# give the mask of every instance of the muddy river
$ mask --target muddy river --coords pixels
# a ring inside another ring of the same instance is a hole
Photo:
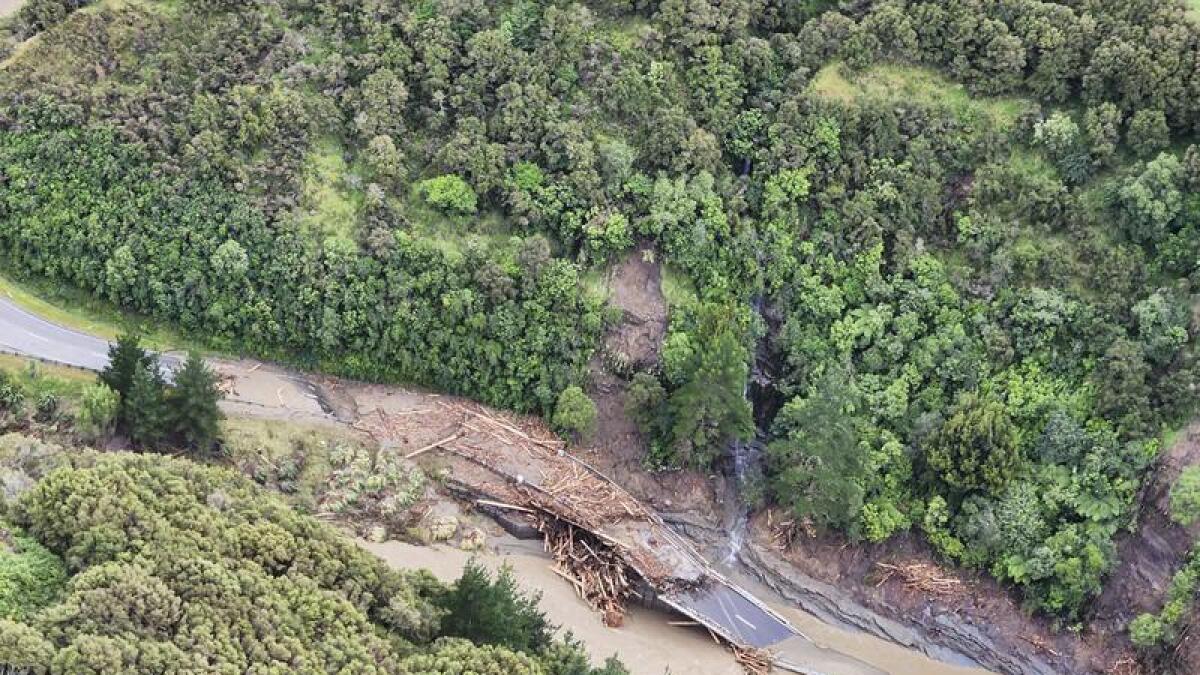
[[[511,565],[518,583],[528,591],[542,592],[541,606],[553,623],[568,627],[585,646],[596,662],[616,653],[635,675],[739,675],[743,672],[726,649],[716,643],[703,629],[678,625],[680,617],[650,607],[632,606],[621,629],[605,628],[599,618],[551,568],[538,543],[505,538],[493,542],[492,550],[478,558],[493,570],[505,564]],[[751,588],[817,644],[809,650],[803,662],[828,675],[985,675],[986,671],[940,663],[912,651],[862,633],[842,630],[786,605],[765,588]],[[452,547],[423,547],[393,541],[380,544],[359,542],[395,568],[427,568],[440,579],[452,582],[472,555]]]

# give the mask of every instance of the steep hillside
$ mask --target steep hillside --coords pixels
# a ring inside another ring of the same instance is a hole
[[[8,269],[86,291],[178,326],[218,347],[276,356],[368,379],[412,382],[551,417],[564,433],[587,435],[597,416],[585,394],[588,368],[619,316],[605,306],[601,269],[638,246],[644,261],[665,264],[670,315],[662,343],[602,359],[644,441],[647,466],[713,468],[757,432],[766,445],[764,478],[745,490],[790,510],[802,522],[875,541],[919,530],[946,559],[984,570],[1018,589],[1030,607],[1073,623],[1083,615],[1114,563],[1114,535],[1132,524],[1138,493],[1162,435],[1192,413],[1196,367],[1192,287],[1200,258],[1200,150],[1189,144],[1200,126],[1200,30],[1180,0],[980,1],[607,0],[594,2],[443,0],[404,2],[333,0],[32,0],[11,22],[0,84],[0,249]]]

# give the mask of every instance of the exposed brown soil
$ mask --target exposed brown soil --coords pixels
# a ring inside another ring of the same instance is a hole
[[[757,543],[778,551],[799,572],[849,592],[855,600],[885,616],[913,619],[924,616],[950,616],[958,624],[969,624],[984,632],[995,645],[1014,654],[1032,650],[1060,673],[1158,673],[1163,666],[1140,664],[1125,632],[1129,621],[1140,613],[1160,610],[1173,575],[1180,569],[1200,531],[1200,524],[1185,529],[1168,519],[1168,494],[1183,468],[1200,462],[1200,421],[1193,422],[1165,452],[1144,489],[1136,530],[1118,535],[1118,562],[1107,578],[1103,592],[1092,605],[1079,635],[1055,627],[1050,620],[1029,614],[1010,591],[985,575],[944,569],[943,577],[956,580],[957,592],[932,593],[908,583],[901,575],[887,573],[885,566],[899,564],[941,567],[935,553],[915,535],[904,535],[879,545],[851,544],[839,536],[787,532],[778,525],[783,517],[768,513],[760,514],[754,524]],[[1187,634],[1170,658],[1176,673],[1200,673],[1200,639]]]
[[[1200,533],[1200,524],[1185,529],[1169,519],[1169,492],[1184,468],[1200,463],[1200,420],[1189,425],[1165,452],[1144,490],[1143,503],[1136,531],[1122,534],[1118,540],[1119,564],[1096,605],[1094,619],[1099,622],[1124,622],[1141,612],[1157,610],[1171,578],[1183,563],[1192,543]]]
[[[1200,464],[1200,421],[1194,421],[1182,432],[1174,443],[1166,449],[1143,491],[1142,507],[1135,531],[1118,536],[1118,564],[1097,601],[1091,618],[1094,629],[1116,635],[1120,633],[1132,618],[1143,612],[1160,611],[1173,575],[1182,567],[1193,543],[1200,534],[1200,524],[1185,528],[1171,521],[1168,515],[1170,490],[1185,467]],[[1200,673],[1200,647],[1194,637],[1186,635],[1175,655],[1181,673]]]
[[[777,551],[795,571],[829,585],[867,609],[913,627],[935,643],[945,626],[967,627],[1019,662],[1035,658],[1062,673],[1136,673],[1124,626],[1141,611],[1158,611],[1173,573],[1179,569],[1200,528],[1181,529],[1165,515],[1169,490],[1183,468],[1200,462],[1200,424],[1192,424],[1166,452],[1145,490],[1137,530],[1118,536],[1118,563],[1087,617],[1081,635],[1057,629],[1044,619],[1030,616],[1006,589],[983,575],[945,570],[927,545],[914,535],[902,536],[880,545],[852,544],[837,536],[797,536],[786,550],[779,550],[773,530],[779,519],[768,513],[759,514],[753,523],[756,546]],[[611,303],[622,310],[623,319],[605,338],[606,357],[593,360],[589,392],[599,408],[598,432],[574,454],[662,513],[672,513],[720,536],[719,495],[725,494],[720,478],[692,472],[651,473],[641,466],[647,443],[625,413],[627,378],[636,368],[656,368],[668,319],[659,268],[636,250],[610,271]],[[229,414],[332,424],[374,420],[404,420],[388,431],[395,448],[418,449],[441,440],[456,422],[437,411],[453,399],[429,393],[325,378],[308,378],[271,365],[233,361],[214,363],[232,387],[224,405]],[[1174,655],[1181,672],[1200,673],[1200,638],[1188,635]],[[935,593],[885,565],[922,567],[937,586],[951,590]],[[1035,672],[1016,667],[1003,672]],[[447,463],[430,455],[431,464]]]
[[[668,308],[661,286],[661,269],[648,245],[643,244],[615,265],[608,273],[609,303],[622,312],[622,320],[604,337],[603,355],[596,355],[590,364],[588,393],[597,406],[597,430],[575,454],[610,476],[641,500],[662,511],[685,511],[707,515],[714,513],[713,505],[724,490],[706,475],[690,471],[650,473],[642,467],[648,443],[626,412],[628,379],[635,371],[656,370],[668,324]]]
[[[609,272],[608,284],[610,293],[609,304],[622,312],[622,322],[606,336],[604,346],[607,353],[623,360],[632,370],[652,369],[657,363],[667,326],[667,304],[661,289],[661,269],[654,261],[653,249],[646,243],[629,254]]]
[[[781,518],[769,512],[757,515],[754,523],[755,541],[776,551],[797,571],[843,590],[857,602],[879,614],[926,627],[964,626],[983,635],[998,652],[1015,655],[1030,651],[1059,673],[1104,673],[1126,650],[1126,645],[1113,643],[1105,636],[1085,634],[1082,640],[1067,631],[1056,631],[1047,619],[1031,616],[1006,589],[987,576],[946,567],[916,534],[901,535],[880,544],[851,544],[843,537],[831,534],[811,535],[800,532],[787,546],[775,525]],[[1028,664],[1007,672],[1033,672]],[[909,573],[896,573],[899,567]]]
[[[1056,629],[1047,619],[1031,616],[1008,590],[984,575],[946,571],[946,577],[962,580],[963,593],[929,594],[894,573],[889,579],[880,565],[942,565],[917,535],[902,536],[880,545],[850,544],[838,536],[799,536],[783,556],[798,572],[836,587],[867,609],[920,629],[936,642],[939,622],[965,626],[986,636],[998,650],[1039,659],[1060,673],[1155,673],[1155,669],[1138,669],[1125,632],[1128,621],[1142,611],[1158,611],[1171,578],[1181,565],[1197,532],[1178,527],[1165,515],[1169,490],[1183,467],[1200,462],[1200,423],[1195,423],[1165,453],[1143,495],[1144,504],[1136,531],[1118,536],[1118,563],[1088,615],[1081,634]],[[383,411],[405,421],[395,446],[417,449],[444,437],[452,422],[431,413],[443,402],[453,400],[436,394],[322,378],[315,394],[306,383],[281,369],[229,366],[237,375],[239,413],[261,416],[272,408],[283,408],[283,417],[367,420]],[[593,364],[590,391],[600,411],[597,435],[573,453],[655,508],[719,532],[719,495],[724,494],[721,478],[692,472],[648,472],[641,464],[647,443],[625,413],[625,381],[598,359]],[[1188,636],[1174,655],[1180,671],[1200,673],[1200,640]],[[769,515],[763,513],[753,523],[758,546],[773,547]],[[649,278],[640,256],[614,268],[614,283],[624,269],[637,278]],[[613,332],[645,335],[646,322],[618,325]],[[636,289],[661,295],[657,286],[622,282],[623,294]],[[625,297],[628,306],[655,307],[657,301]],[[638,340],[617,338],[611,344],[639,344]],[[1015,668],[1004,672],[1033,672]],[[454,472],[468,470],[458,464]]]
[[[659,586],[699,584],[708,572],[703,560],[650,510],[617,485],[578,461],[540,420],[497,412],[463,399],[405,392],[384,397],[385,403],[362,415],[353,427],[372,435],[383,447],[413,458],[435,456],[437,462],[454,470],[446,479],[460,484],[470,492],[529,513],[544,514],[581,527],[613,544],[627,563],[645,579]],[[482,475],[475,467],[488,469]]]
[[[221,406],[229,415],[320,423],[324,421],[333,421],[322,405],[319,389],[305,377],[281,367],[252,360],[235,360],[211,359],[207,362],[221,380],[225,396]]]

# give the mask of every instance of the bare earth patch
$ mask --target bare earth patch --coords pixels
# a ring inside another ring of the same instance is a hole
[[[667,327],[667,305],[662,289],[662,276],[660,266],[654,262],[654,250],[645,245],[630,253],[609,272],[610,305],[622,311],[622,321],[605,337],[605,353],[624,358],[626,363],[634,369],[653,368],[657,363]]]
[[[668,305],[662,289],[662,270],[648,244],[633,250],[608,272],[609,305],[621,311],[623,319],[604,337],[603,354],[593,358],[590,364],[588,394],[597,406],[597,429],[585,446],[576,451],[580,457],[607,474],[637,497],[661,511],[686,511],[717,522],[713,505],[724,490],[705,475],[690,471],[650,473],[642,466],[648,443],[626,412],[628,379],[635,371],[651,371],[657,368],[668,323]]]
[[[1173,576],[1183,565],[1190,550],[1200,533],[1200,523],[1184,529],[1169,518],[1169,493],[1184,468],[1200,463],[1200,421],[1193,421],[1164,452],[1159,464],[1145,486],[1136,531],[1117,536],[1118,562],[1095,606],[1092,621],[1095,628],[1120,636],[1128,622],[1142,612],[1158,612],[1161,608]],[[1185,672],[1200,672],[1200,653],[1191,639],[1184,639],[1176,656],[1184,662]]]

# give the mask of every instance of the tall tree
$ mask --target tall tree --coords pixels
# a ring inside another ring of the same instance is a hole
[[[222,416],[218,403],[222,396],[217,384],[217,378],[197,352],[191,351],[184,365],[175,376],[175,388],[169,398],[169,424],[171,432],[179,436],[185,446],[204,452],[211,451],[219,439],[219,421]]]
[[[493,644],[521,651],[537,651],[549,646],[555,628],[546,619],[544,614],[538,607],[540,593],[530,596],[523,594],[517,586],[511,570],[508,566],[501,569],[494,581],[486,569],[472,559],[467,565],[452,591],[441,597],[438,602],[447,612],[441,623],[442,634],[467,638],[479,644]]]
[[[692,466],[707,467],[734,440],[749,440],[754,431],[752,409],[745,397],[749,357],[731,308],[717,305],[701,306],[695,332],[673,334],[664,347],[664,365],[669,380],[678,385],[667,400],[667,413],[670,420],[669,447],[676,461]]]
[[[984,396],[969,394],[963,397],[956,410],[935,434],[925,449],[925,458],[929,465],[947,485],[966,491],[989,490],[998,494],[1017,474],[1022,463],[1020,429],[1012,420],[1003,402]]]
[[[136,373],[141,368],[149,361],[149,355],[141,345],[139,336],[133,333],[125,333],[120,336],[115,344],[110,345],[108,351],[109,363],[99,376],[100,382],[106,385],[124,399],[129,392]]]
[[[168,411],[165,398],[165,386],[159,370],[157,357],[150,357],[148,361],[139,367],[135,372],[127,394],[123,400],[123,417],[126,431],[135,446],[152,448],[162,440],[168,423]]]
[[[794,398],[783,409],[775,426],[780,438],[769,445],[769,459],[774,469],[771,490],[781,503],[791,507],[798,516],[810,518],[816,525],[848,529],[853,535],[857,530],[865,489],[867,464],[867,448],[860,443],[854,428],[855,403],[847,372],[830,369],[807,398]]]

